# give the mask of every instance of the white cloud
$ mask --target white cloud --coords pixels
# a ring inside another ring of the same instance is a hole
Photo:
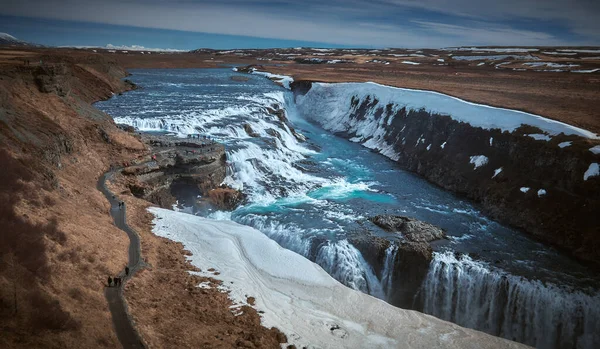
[[[5,0],[6,4],[0,8],[0,13],[12,15],[93,22],[98,23],[221,34],[238,35],[278,39],[299,40],[361,46],[410,47],[439,47],[463,45],[545,45],[582,44],[578,42],[566,42],[540,30],[524,30],[496,24],[505,19],[536,19],[545,20],[558,19],[578,33],[587,35],[598,42],[599,23],[596,19],[598,5],[587,1],[581,6],[569,5],[568,0],[551,0],[541,3],[535,0],[510,0],[481,3],[474,0],[424,0],[420,1],[402,0],[382,0],[370,2],[365,0],[332,1],[328,2],[309,0],[302,2],[286,0],[249,2],[228,0],[213,3],[182,1],[150,1],[130,0],[126,1],[106,0],[100,2],[88,0]],[[451,16],[462,16],[461,24],[449,23],[442,19],[430,20],[412,17],[410,10],[415,8],[442,13]]]

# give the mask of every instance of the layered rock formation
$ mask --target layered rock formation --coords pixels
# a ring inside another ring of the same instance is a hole
[[[171,208],[176,201],[175,197],[172,193],[172,185],[177,184],[185,184],[200,191],[204,201],[208,200],[211,204],[220,209],[230,210],[235,208],[244,198],[241,192],[221,185],[226,175],[226,157],[224,145],[202,138],[195,138],[181,139],[169,136],[161,136],[143,135],[142,137],[146,143],[150,145],[151,155],[145,156],[138,159],[133,163],[125,163],[126,167],[121,171],[132,194],[139,198],[147,200],[165,208]]]

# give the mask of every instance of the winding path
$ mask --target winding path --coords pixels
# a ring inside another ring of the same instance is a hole
[[[106,187],[106,181],[113,175],[114,171],[109,171],[100,177],[98,181],[97,187],[105,196],[108,200],[111,206],[110,213],[113,218],[114,224],[128,235],[130,241],[128,253],[129,260],[128,264],[129,268],[129,275],[125,277],[125,270],[121,271],[117,276],[122,278],[123,284],[129,280],[137,271],[143,267],[143,262],[141,259],[141,254],[140,239],[136,232],[127,225],[126,220],[126,207],[119,208],[119,199]],[[114,325],[117,336],[124,349],[135,348],[144,348],[146,347],[135,328],[133,319],[129,313],[123,294],[123,286],[117,287],[107,287],[105,290],[105,295],[108,302]]]

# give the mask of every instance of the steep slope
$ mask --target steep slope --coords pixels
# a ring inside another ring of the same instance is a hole
[[[108,212],[108,203],[95,188],[98,176],[114,162],[120,162],[144,151],[144,146],[134,137],[119,130],[109,117],[89,105],[94,101],[110,97],[112,93],[132,88],[121,80],[127,73],[114,63],[97,56],[82,56],[76,60],[58,55],[43,57],[44,64],[39,66],[5,65],[0,73],[0,162],[3,168],[0,172],[0,259],[0,347],[114,347],[118,345],[103,292],[107,277],[121,270],[126,261],[127,242],[126,235],[112,225]]]

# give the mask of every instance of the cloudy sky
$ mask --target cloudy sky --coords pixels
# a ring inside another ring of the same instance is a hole
[[[530,45],[600,45],[600,0],[325,0],[100,0],[0,0],[0,32],[6,32],[24,40],[50,45],[140,45],[151,47],[186,49],[200,48],[320,46],[325,47],[441,47],[467,45],[525,46]]]

